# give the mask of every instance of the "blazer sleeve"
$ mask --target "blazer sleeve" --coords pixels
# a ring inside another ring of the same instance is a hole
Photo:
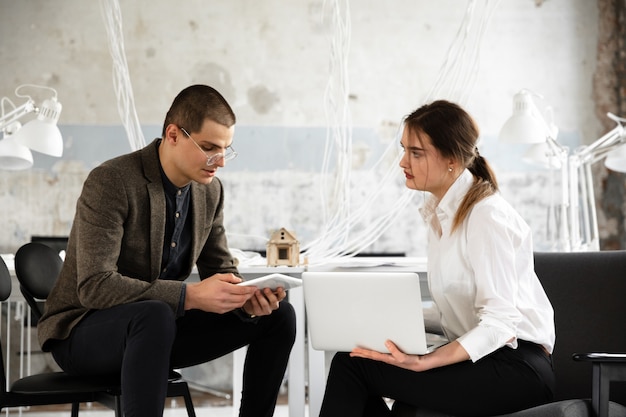
[[[153,215],[146,182],[127,181],[129,177],[135,177],[120,169],[105,164],[93,170],[85,182],[82,193],[78,201],[74,227],[76,232],[77,244],[76,259],[68,260],[76,265],[77,293],[81,304],[88,309],[100,309],[131,302],[150,299],[161,300],[169,304],[176,313],[181,298],[182,282],[161,280],[151,272],[151,250],[162,250],[160,240],[158,245],[152,245],[150,221]],[[163,223],[165,214],[163,207]]]

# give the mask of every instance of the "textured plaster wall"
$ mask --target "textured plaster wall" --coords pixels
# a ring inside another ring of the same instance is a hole
[[[125,49],[140,121],[145,124],[162,123],[163,114],[177,91],[193,82],[212,83],[232,102],[242,123],[254,125],[325,126],[327,122],[322,98],[328,78],[330,42],[333,28],[325,11],[321,0],[296,1],[264,0],[253,4],[245,0],[203,2],[198,0],[175,3],[168,0],[121,1]],[[511,95],[524,86],[543,94],[554,108],[561,128],[581,131],[584,137],[593,136],[599,124],[591,111],[591,78],[595,66],[597,31],[597,5],[590,0],[550,0],[538,6],[531,0],[500,1],[487,26],[480,52],[481,60],[473,95],[467,104],[487,132],[496,132],[509,111]],[[348,61],[352,118],[355,126],[382,126],[395,122],[419,103],[436,79],[469,4],[474,4],[474,26],[479,24],[485,1],[441,0],[435,3],[425,0],[400,0],[393,3],[362,0],[350,2],[350,53]],[[64,105],[62,123],[116,124],[120,122],[111,81],[111,61],[99,2],[27,0],[0,0],[0,56],[3,60],[0,88],[5,96],[21,83],[41,83],[58,89]]]
[[[220,2],[120,1],[125,48],[138,116],[148,142],[160,133],[160,123],[175,93],[191,83],[208,83],[218,88],[234,106],[240,123],[234,143],[241,155],[220,174],[227,186],[227,225],[233,247],[265,246],[262,240],[241,234],[267,236],[270,229],[286,226],[308,240],[321,228],[318,176],[328,123],[324,94],[331,66],[330,43],[335,32],[324,6],[334,2],[269,0],[251,3],[244,0]],[[19,172],[0,171],[0,205],[3,209],[0,252],[12,252],[33,235],[67,235],[81,184],[90,169],[107,157],[128,152],[112,84],[112,63],[99,3],[82,1],[0,0],[0,94],[13,97],[14,87],[27,82],[55,87],[63,106],[60,123],[65,138],[65,155],[61,160],[35,154],[36,168]],[[460,99],[462,93],[471,93],[461,102],[474,115],[482,129],[481,153],[490,159],[499,176],[503,193],[513,199],[536,231],[538,247],[546,247],[545,215],[549,198],[549,174],[520,163],[521,148],[503,146],[496,141],[498,130],[510,112],[512,94],[524,87],[545,95],[545,104],[553,105],[562,140],[575,144],[593,140],[603,131],[592,97],[598,35],[598,10],[594,0],[501,1],[486,24],[474,84],[465,85],[439,98]],[[474,27],[480,24],[486,2],[400,0],[392,3],[360,0],[350,2],[350,51],[347,62],[351,119],[356,157],[370,167],[396,133],[402,116],[421,104],[435,82],[469,5],[474,5]],[[400,251],[423,256],[422,226],[416,211],[420,195],[373,247],[371,251]],[[355,200],[380,184],[380,173],[356,166],[353,176]],[[387,197],[371,205],[372,217],[385,212],[403,189],[401,181],[383,184]],[[288,143],[299,143],[284,154]]]

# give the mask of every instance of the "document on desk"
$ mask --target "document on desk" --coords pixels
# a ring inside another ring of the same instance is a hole
[[[358,268],[398,267],[410,268],[416,271],[426,271],[426,258],[404,257],[343,257],[325,261],[325,267],[332,266],[343,269]]]
[[[280,287],[284,288],[286,290],[293,288],[298,287],[302,285],[301,279],[282,274],[276,273],[263,276],[253,279],[241,282],[237,285],[250,286],[255,286],[259,288],[259,289],[268,288],[272,289],[273,291]]]

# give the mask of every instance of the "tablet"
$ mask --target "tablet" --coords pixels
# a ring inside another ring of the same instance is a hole
[[[286,290],[293,288],[298,287],[302,285],[301,279],[277,273],[267,275],[263,276],[253,279],[241,282],[237,285],[250,286],[255,286],[259,288],[259,289],[268,288],[275,290],[279,287],[282,287]]]

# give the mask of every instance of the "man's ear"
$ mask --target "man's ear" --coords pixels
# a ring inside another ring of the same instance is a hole
[[[178,127],[174,124],[170,124],[166,127],[164,140],[170,141],[170,142],[175,144],[176,143],[179,136],[180,131]]]

